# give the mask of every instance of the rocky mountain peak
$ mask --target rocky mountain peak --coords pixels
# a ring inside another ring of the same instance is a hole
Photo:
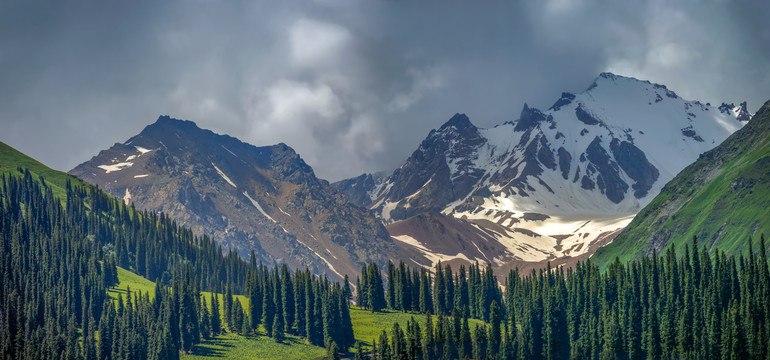
[[[294,268],[310,268],[315,274],[325,274],[334,278],[355,274],[363,262],[385,263],[387,259],[400,251],[389,237],[385,228],[370,212],[355,205],[325,181],[316,177],[313,171],[291,147],[283,143],[257,147],[226,135],[199,128],[194,122],[175,119],[169,116],[161,116],[139,134],[100,153],[69,172],[142,209],[162,211],[179,223],[188,226],[197,234],[207,234],[227,248],[233,249],[246,259],[254,249],[259,260],[269,264],[285,263]],[[401,258],[413,258],[414,254],[404,254]]]
[[[539,110],[535,108],[530,108],[527,103],[525,103],[521,112],[519,119],[516,124],[514,131],[524,131],[534,127],[541,122],[546,120],[546,116]]]
[[[192,129],[201,130],[193,121],[185,120],[174,118],[168,115],[161,115],[155,122],[151,124],[146,126],[140,135],[146,135],[155,134],[162,131],[167,131],[172,129],[183,130],[194,130]]]
[[[728,104],[723,102],[718,108],[721,113],[728,115],[733,115],[738,121],[745,122],[749,121],[752,117],[747,108],[747,102],[743,101],[737,106],[733,103]]]
[[[477,129],[471,122],[467,116],[463,113],[457,113],[453,116],[445,123],[438,129],[441,131],[448,128],[453,127],[459,132],[461,132],[467,129]]]
[[[648,89],[648,91],[659,90],[668,98],[678,98],[677,94],[669,89],[665,85],[654,83],[648,81],[626,76],[619,75],[609,72],[603,72],[597,77],[587,89],[586,92],[595,92],[597,88],[601,89],[605,88],[614,90],[606,90],[609,91],[628,92],[634,89],[638,90],[643,89]]]
[[[747,102],[745,101],[741,103],[740,102],[737,118],[740,121],[749,121],[751,117],[750,113],[748,111],[747,106]]]

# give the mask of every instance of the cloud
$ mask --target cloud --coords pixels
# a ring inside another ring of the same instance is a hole
[[[407,71],[412,80],[410,89],[406,92],[396,94],[394,98],[389,103],[386,108],[391,111],[398,112],[403,112],[416,103],[423,97],[425,93],[438,89],[443,85],[442,78],[437,69],[427,69],[424,71],[412,68]]]
[[[116,142],[125,141],[161,114],[192,120],[202,126],[260,146],[284,142],[295,148],[320,175],[331,180],[398,167],[428,133],[457,112],[465,112],[476,125],[484,127],[516,119],[524,102],[540,108],[549,107],[562,91],[581,92],[600,72],[607,70],[665,84],[682,96],[711,103],[748,101],[753,111],[770,95],[770,27],[765,26],[770,3],[756,0],[698,1],[639,0],[616,2],[581,0],[514,1],[479,4],[459,1],[373,1],[364,3],[350,0],[225,2],[198,1],[174,2],[137,1],[130,4],[107,4],[97,1],[59,2],[42,6],[34,1],[4,1],[0,15],[0,139],[58,169],[67,170]]]
[[[340,101],[329,86],[322,84],[314,86],[306,83],[300,83],[288,80],[280,80],[267,91],[266,100],[269,104],[270,109],[268,118],[273,122],[278,123],[301,121],[306,118],[314,118],[322,120],[321,125],[328,125],[328,121],[333,121],[344,113]]]
[[[292,60],[296,65],[304,67],[316,67],[324,65],[334,65],[339,56],[345,51],[345,48],[351,40],[351,35],[347,29],[338,25],[302,18],[294,23],[289,31],[290,35],[291,54]]]

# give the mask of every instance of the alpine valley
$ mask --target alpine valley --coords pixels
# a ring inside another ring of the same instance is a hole
[[[766,359],[770,353],[770,274],[765,237],[770,176],[770,100],[752,117],[744,104],[715,106],[682,99],[664,86],[604,72],[584,93],[563,95],[545,112],[525,105],[519,119],[484,130],[474,126],[466,115],[458,114],[428,136],[402,166],[388,175],[367,174],[332,184],[315,176],[313,170],[286,144],[258,147],[198,127],[192,122],[163,116],[123,143],[118,143],[67,173],[59,173],[0,141],[0,359],[321,359],[425,359],[566,359],[707,358]]]

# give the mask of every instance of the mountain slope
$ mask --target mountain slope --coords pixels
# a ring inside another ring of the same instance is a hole
[[[707,246],[710,250],[717,249],[731,253],[747,250],[749,237],[756,239],[762,234],[770,235],[770,209],[767,205],[770,200],[770,100],[758,111],[745,127],[737,131],[720,145],[705,153],[670,181],[650,204],[644,208],[612,244],[600,249],[592,258],[600,264],[607,264],[617,256],[626,261],[651,253],[655,250],[659,253],[668,246],[673,246],[680,250],[693,236],[697,236],[699,244]]]
[[[350,203],[345,196],[315,176],[312,169],[286,144],[256,147],[242,142],[234,138],[198,128],[194,123],[163,116],[125,143],[115,145],[73,169],[71,173],[99,186],[109,193],[132,203],[137,207],[163,211],[178,222],[193,229],[198,234],[209,234],[217,241],[236,250],[245,258],[253,249],[258,258],[266,263],[283,262],[295,268],[309,267],[313,272],[339,278],[346,274],[355,274],[363,261],[385,263],[390,256],[402,253],[380,222],[367,211]],[[411,254],[403,254],[408,259]]]
[[[695,101],[684,100],[664,86],[604,72],[583,92],[578,94],[564,93],[546,112],[524,105],[518,120],[486,129],[475,127],[465,114],[457,114],[437,130],[432,130],[402,166],[385,178],[363,176],[334,184],[358,203],[372,209],[387,224],[405,221],[424,212],[437,212],[457,218],[494,237],[506,251],[489,251],[478,260],[494,259],[497,264],[513,261],[532,261],[581,256],[603,244],[629,223],[632,217],[658,193],[665,183],[702,153],[718,144],[743,125],[749,116],[744,107],[724,104],[718,108]],[[454,249],[444,255],[458,254],[461,249]],[[429,243],[433,240],[415,238],[420,242]],[[439,233],[430,236],[439,239]]]
[[[43,178],[50,187],[54,195],[62,199],[66,199],[66,184],[68,180],[74,185],[84,185],[83,181],[66,173],[52,169],[32,158],[20,152],[7,144],[0,142],[0,174],[16,173],[18,166],[30,171],[32,175]]]

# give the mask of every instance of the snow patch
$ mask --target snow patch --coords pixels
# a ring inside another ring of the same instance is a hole
[[[227,148],[223,145],[221,145],[221,147],[232,155],[236,157],[237,158],[238,156],[233,152]]]
[[[270,220],[275,223],[278,223],[271,216],[267,214],[257,201],[251,197],[250,197],[246,191],[243,191],[243,195],[247,197],[255,207],[261,213]]]
[[[472,259],[464,254],[460,253],[453,255],[442,254],[432,251],[428,249],[421,243],[419,241],[408,235],[397,235],[391,237],[398,241],[412,246],[419,250],[423,255],[431,261],[431,267],[435,267],[439,261],[444,262],[450,260],[457,259],[461,259],[470,262],[477,260],[484,260],[482,259]]]
[[[103,165],[99,165],[98,167],[106,171],[106,174],[110,174],[108,173],[113,172],[119,171],[132,166],[134,164],[130,162],[122,162],[120,163]]]
[[[222,170],[221,170],[215,165],[214,165],[212,161],[211,165],[212,164],[220,176],[225,180],[232,186],[237,188],[236,184],[228,177],[226,176]]]
[[[334,266],[327,260],[323,257],[319,255],[319,256],[327,265],[330,269],[332,271],[336,274],[341,278],[344,278],[344,276],[336,270]],[[319,254],[317,253],[316,253],[317,255]]]
[[[382,212],[382,216],[383,220],[387,223],[392,221],[391,220],[390,212],[396,208],[398,203],[396,202],[386,202],[383,206]]]
[[[150,175],[148,174],[142,174],[140,175],[135,175],[134,178],[142,178],[147,177]]]
[[[134,146],[142,155],[148,152],[153,151],[149,149],[148,149],[138,146]]]

